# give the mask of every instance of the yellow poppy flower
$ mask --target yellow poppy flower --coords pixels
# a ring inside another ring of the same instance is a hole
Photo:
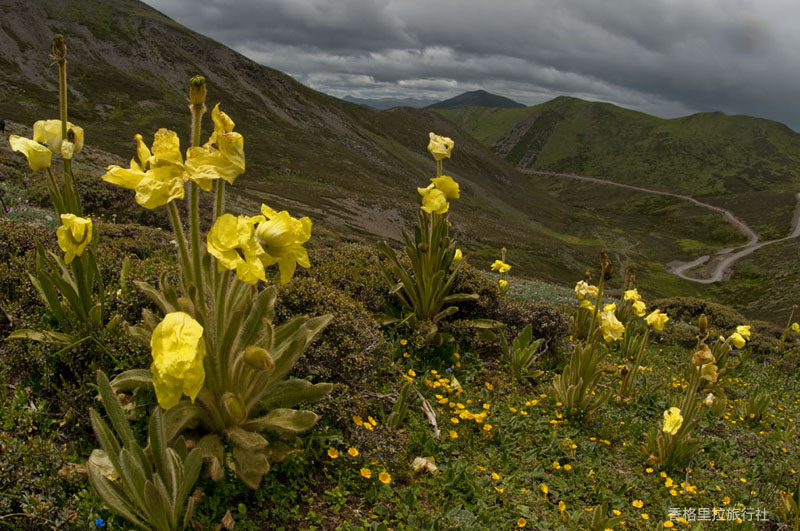
[[[232,185],[236,177],[245,172],[245,161],[242,135],[233,131],[235,124],[224,112],[219,111],[219,102],[211,112],[214,130],[208,142],[201,147],[192,147],[187,150],[185,179],[194,181],[205,191],[210,191],[214,181],[221,178]]]
[[[701,371],[701,378],[705,379],[712,383],[716,383],[718,376],[717,369],[718,369],[716,365],[712,363],[709,363],[702,366]]]
[[[646,303],[640,300],[636,300],[638,301],[633,302],[632,307],[634,314],[638,317],[644,317],[646,312]]]
[[[499,280],[499,286],[501,289],[505,289],[508,285],[508,281],[504,279],[500,279],[502,280]]]
[[[800,323],[799,323],[796,322],[791,325],[791,329],[795,332],[800,332]]]
[[[255,232],[255,224],[264,220],[262,216],[250,217],[239,215],[223,214],[215,222],[207,234],[207,251],[217,259],[218,270],[236,270],[238,280],[254,285],[258,280],[266,281],[263,261],[268,256],[256,239]]]
[[[491,266],[491,270],[496,271],[500,273],[506,273],[510,271],[511,267],[510,265],[506,263],[501,260],[495,260]]]
[[[599,313],[599,326],[604,339],[607,342],[615,341],[621,339],[625,329],[624,325],[618,320],[613,310],[607,310]]]
[[[437,135],[431,131],[429,134],[429,144],[427,149],[437,161],[441,160],[445,158],[450,158],[454,143],[450,138]]]
[[[453,180],[450,176],[443,175],[440,177],[430,179],[434,184],[436,189],[440,190],[446,195],[447,199],[458,199],[460,196],[460,191],[459,184]]]
[[[736,333],[740,334],[746,341],[749,341],[751,337],[751,327],[748,325],[740,325],[736,327]]]
[[[587,299],[582,299],[580,302],[580,307],[586,309],[590,312],[593,313],[595,309],[595,306]]]
[[[261,211],[265,219],[258,226],[256,230],[256,238],[263,247],[265,254],[260,257],[264,266],[268,267],[277,263],[280,270],[280,282],[284,284],[289,282],[294,274],[297,264],[306,269],[310,267],[310,262],[306,249],[301,246],[310,238],[312,223],[308,216],[298,219],[291,217],[287,211],[276,212],[266,205],[262,204]]]
[[[47,168],[51,166],[52,153],[48,148],[30,139],[14,135],[10,135],[8,140],[12,150],[24,154],[28,161],[30,168],[35,171]]]
[[[445,214],[449,209],[449,205],[446,194],[431,184],[425,188],[418,188],[418,192],[422,199],[421,209],[426,212],[430,213]]]
[[[629,301],[635,302],[641,300],[641,297],[638,292],[638,289],[635,288],[630,290],[626,290],[623,295],[623,301]]]
[[[744,347],[746,343],[745,338],[738,332],[734,332],[729,339],[738,350]]]
[[[664,420],[662,429],[664,433],[675,435],[678,431],[682,424],[684,419],[679,408],[675,407],[672,407],[664,412]]]
[[[193,402],[202,388],[205,375],[203,364],[205,353],[205,343],[203,337],[203,327],[189,315],[183,312],[173,312],[167,314],[153,331],[151,339],[151,350],[153,361],[150,368],[153,376],[153,382],[157,400],[161,407],[167,410],[178,404],[182,394],[186,394]]]
[[[662,331],[665,325],[669,318],[665,313],[662,313],[660,309],[656,309],[648,315],[645,319],[646,323],[653,328],[658,331]]]
[[[54,153],[62,153],[62,133],[61,120],[53,119],[55,120],[40,120],[34,123],[33,130],[33,141],[44,144]],[[74,145],[74,152],[77,153],[81,151],[84,144],[84,132],[82,128],[67,121],[67,135],[71,130],[73,135],[72,141]]]
[[[57,230],[57,235],[59,247],[65,252],[64,264],[69,264],[76,256],[81,256],[92,237],[92,222],[90,218],[86,218],[78,217],[72,214],[61,214],[61,225]]]
[[[144,145],[141,135],[136,135],[138,163],[132,159],[128,169],[115,165],[108,166],[106,174],[101,178],[105,181],[129,189],[136,190],[136,202],[145,208],[152,209],[166,204],[175,199],[184,198],[183,161],[180,149],[180,140],[175,132],[162,128],[155,132],[152,152]]]
[[[459,261],[463,259],[463,255],[461,249],[459,248],[455,251],[453,259],[454,262]]]
[[[616,303],[611,303],[609,304],[605,304],[603,307],[603,311],[606,312],[615,312],[617,308],[617,307]]]

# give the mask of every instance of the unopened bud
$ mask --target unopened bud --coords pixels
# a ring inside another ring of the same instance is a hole
[[[607,253],[605,251],[601,251],[600,256],[600,262],[603,269],[604,269],[609,265],[609,261]]]
[[[51,47],[51,57],[55,60],[59,61],[65,59],[67,50],[64,37],[61,33],[54,36]]]
[[[270,371],[274,368],[275,364],[274,360],[267,350],[256,346],[249,346],[245,349],[244,356],[244,360],[247,365],[257,370],[264,371]]]
[[[587,283],[592,281],[592,275],[590,270],[588,269],[586,269],[584,273],[584,279]]]
[[[714,393],[709,393],[705,399],[704,401],[704,405],[708,407],[710,407],[714,404],[715,398],[713,394]]]
[[[192,105],[204,105],[205,103],[207,92],[205,77],[198,75],[191,78],[189,82],[190,86],[189,95],[189,100]]]
[[[708,320],[705,314],[701,314],[701,315],[698,321],[698,337],[705,337],[707,334]]]
[[[235,422],[240,423],[245,420],[246,414],[244,405],[238,397],[232,393],[227,393],[223,396],[222,403],[223,401],[223,406],[226,412]]]
[[[418,247],[419,251],[424,253],[428,251],[428,245],[424,243],[420,243]]]

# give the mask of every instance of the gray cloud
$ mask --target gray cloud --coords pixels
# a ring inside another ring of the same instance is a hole
[[[291,0],[145,0],[149,4],[187,26],[219,40],[255,60],[288,73],[309,86],[336,96],[384,97],[389,96],[446,98],[479,87],[531,105],[562,94],[609,102],[670,118],[696,111],[720,110],[732,114],[751,114],[781,121],[800,131],[800,107],[793,104],[800,90],[800,32],[795,31],[800,5],[792,0],[651,0],[506,0],[499,3],[471,0]]]

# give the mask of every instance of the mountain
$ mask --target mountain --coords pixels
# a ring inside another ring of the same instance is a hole
[[[236,123],[236,130],[244,135],[248,170],[229,191],[229,208],[241,212],[255,212],[260,202],[313,218],[314,223],[346,238],[360,237],[368,243],[380,238],[400,240],[400,228],[413,224],[418,201],[417,187],[426,185],[435,172],[435,163],[426,150],[430,130],[455,139],[454,157],[446,162],[444,170],[462,185],[461,199],[452,203],[452,219],[460,237],[477,264],[490,263],[504,246],[510,247],[519,270],[565,280],[581,274],[588,261],[594,261],[596,241],[591,239],[581,213],[564,215],[565,207],[450,121],[431,111],[405,108],[377,111],[314,91],[282,73],[259,64],[218,43],[184,27],[154,9],[136,0],[67,0],[56,2],[3,1],[0,7],[0,115],[9,124],[7,133],[16,133],[15,124],[31,124],[37,119],[57,117],[57,72],[48,57],[51,35],[62,32],[67,40],[71,121],[85,128],[87,143],[117,156],[121,164],[134,156],[134,134],[141,133],[148,142],[160,126],[177,130],[185,146],[190,122],[185,99],[188,77],[202,73],[209,81],[209,104],[222,101],[222,108]],[[20,158],[1,145],[0,164],[25,174]],[[565,242],[586,236],[589,248],[576,247]],[[204,136],[209,133],[210,119],[206,118]]]
[[[108,152],[108,157],[83,155],[76,168],[90,161],[96,166],[87,176],[97,178],[109,160],[125,164],[134,154],[134,134],[141,133],[148,142],[160,126],[177,130],[185,146],[190,122],[185,99],[188,77],[202,73],[209,81],[209,104],[220,102],[245,138],[248,171],[230,188],[228,206],[232,212],[254,213],[262,201],[297,216],[310,215],[317,235],[325,230],[335,238],[372,244],[376,239],[400,240],[400,228],[413,225],[418,202],[417,187],[426,186],[436,167],[426,148],[430,131],[453,138],[456,148],[443,169],[461,184],[461,198],[451,204],[453,228],[471,263],[483,268],[499,256],[499,249],[506,246],[513,273],[561,283],[574,283],[588,267],[596,270],[599,250],[607,249],[621,272],[628,264],[636,265],[641,288],[649,295],[701,295],[705,289],[663,271],[669,260],[696,259],[696,250],[738,245],[743,237],[721,218],[680,201],[632,192],[610,194],[601,185],[580,185],[522,174],[515,166],[588,171],[602,170],[601,161],[617,160],[624,169],[658,154],[628,149],[626,159],[602,150],[623,148],[605,135],[613,131],[633,143],[626,119],[651,124],[652,117],[577,100],[556,100],[543,106],[490,109],[475,107],[446,110],[399,108],[380,111],[322,94],[183,26],[137,0],[64,0],[57,2],[2,1],[0,9],[0,118],[6,120],[8,133],[23,133],[37,119],[57,117],[57,72],[48,57],[51,35],[62,32],[67,40],[71,121],[85,128],[87,145]],[[32,182],[26,164],[0,140],[0,170],[18,186]],[[768,173],[775,161],[770,160],[767,141],[735,156],[761,163],[765,171],[752,178],[783,183],[789,190],[792,180]],[[778,202],[778,193],[769,187],[757,191],[758,197],[773,197],[778,209],[760,208],[757,202],[742,200],[744,207],[779,220],[792,205]],[[775,305],[751,289],[747,307],[762,315]],[[725,284],[715,297],[721,300],[735,300],[737,285]],[[705,122],[701,118],[672,127],[679,136]],[[547,148],[528,164],[520,164],[537,145],[532,138]],[[776,290],[795,277],[774,275],[768,280]],[[570,142],[578,142],[581,154],[589,150],[595,158],[571,156]],[[524,132],[522,141],[513,142],[512,131]],[[747,276],[747,289],[762,280]],[[547,120],[529,118],[539,109]],[[525,129],[525,118],[537,124]],[[204,136],[211,132],[206,118]]]
[[[342,99],[348,102],[367,106],[374,109],[384,110],[399,107],[423,108],[435,102],[437,100],[429,99],[407,98],[358,98],[348,95]]]
[[[524,105],[505,97],[489,93],[483,90],[476,90],[463,93],[454,97],[428,106],[427,108],[437,110],[455,109],[467,107],[506,108],[517,108],[524,107]]]

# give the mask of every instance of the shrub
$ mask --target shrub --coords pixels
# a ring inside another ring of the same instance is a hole
[[[529,323],[532,327],[533,337],[543,339],[551,344],[566,334],[569,326],[569,317],[565,312],[547,303],[525,300],[520,300],[509,297],[500,297],[497,287],[478,270],[466,263],[456,277],[454,292],[477,293],[478,300],[459,303],[460,310],[453,316],[457,319],[448,324],[448,330],[457,340],[473,350],[485,353],[492,357],[498,357],[501,353],[499,346],[495,340],[488,339],[485,333],[469,325],[469,319],[490,319],[504,323],[506,327],[505,334],[508,339],[516,337]]]

